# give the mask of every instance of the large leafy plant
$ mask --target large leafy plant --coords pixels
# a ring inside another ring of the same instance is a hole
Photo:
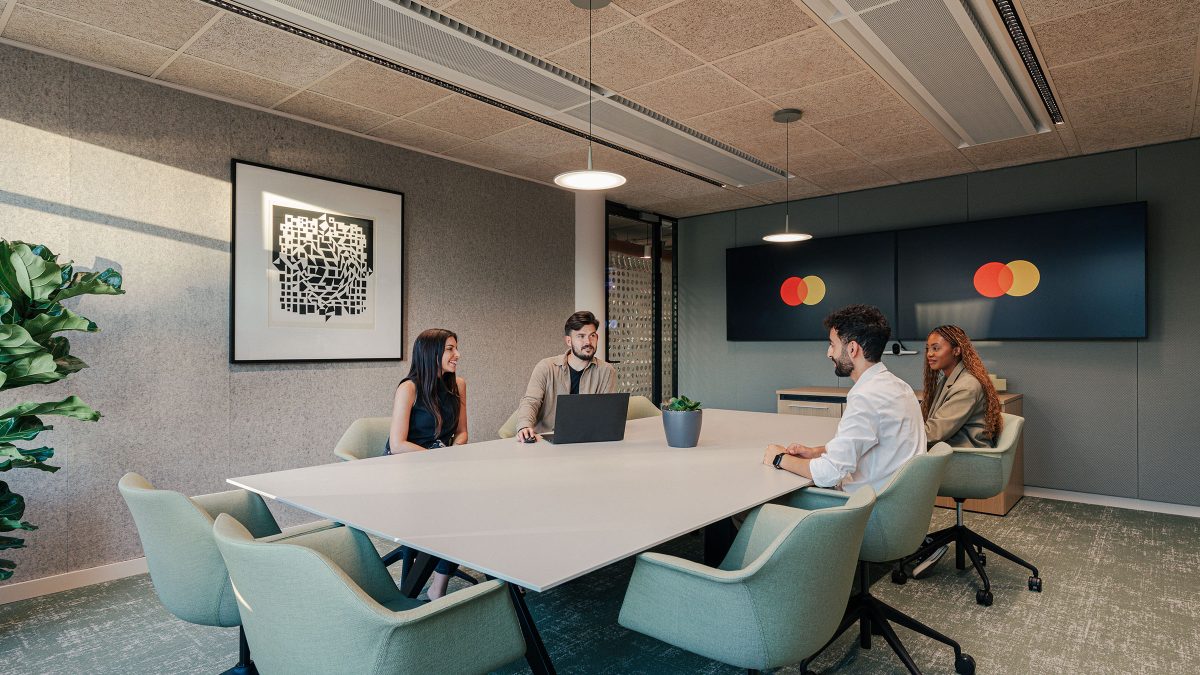
[[[62,302],[70,298],[87,294],[106,295],[123,294],[121,274],[111,269],[100,272],[74,272],[71,263],[58,264],[56,255],[44,246],[0,240],[0,391],[61,380],[87,366],[83,361],[71,355],[69,339],[55,334],[67,331],[97,332],[96,324],[66,308]],[[51,447],[19,447],[16,443],[33,441],[39,434],[54,428],[41,420],[43,416],[57,415],[88,421],[96,421],[101,415],[72,394],[61,401],[21,403],[0,411],[0,473],[16,469],[31,469],[54,472],[60,468],[44,463],[55,454]],[[0,480],[0,532],[38,529],[22,519],[25,509],[24,499]],[[24,548],[24,539],[0,535],[0,550]],[[0,558],[0,580],[11,578],[15,566],[14,561]]]

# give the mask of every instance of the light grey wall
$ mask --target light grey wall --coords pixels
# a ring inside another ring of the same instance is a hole
[[[990,371],[1008,380],[1009,390],[1025,394],[1025,483],[1042,487],[1200,506],[1200,417],[1196,413],[1195,339],[1200,327],[1200,297],[1196,261],[1200,251],[1200,189],[1200,141],[1193,140],[792,202],[792,221],[821,236],[877,231],[1145,200],[1149,205],[1148,248],[1148,296],[1149,336],[1146,340],[1069,342],[988,342],[977,345]],[[726,342],[725,248],[756,244],[782,221],[782,204],[683,219],[678,227],[680,390],[713,406],[773,412],[775,389],[802,385],[849,386],[850,381],[834,377],[822,342]],[[910,383],[920,387],[922,362],[919,356],[888,357],[884,361]]]
[[[192,494],[228,489],[224,478],[330,462],[332,445],[355,417],[389,415],[394,387],[407,371],[408,362],[232,366],[228,362],[231,157],[397,190],[405,193],[405,352],[420,329],[441,325],[459,332],[463,356],[460,373],[469,381],[469,428],[472,439],[490,439],[516,405],[534,363],[561,348],[559,326],[574,309],[573,198],[567,192],[0,45],[0,237],[40,242],[84,267],[120,264],[128,293],[120,297],[84,297],[76,309],[101,325],[102,333],[72,337],[73,351],[92,366],[61,384],[8,391],[0,405],[77,393],[106,416],[95,424],[55,419],[56,430],[40,438],[57,449],[58,474],[19,470],[0,476],[27,498],[26,518],[42,528],[28,535],[28,549],[9,552],[19,565],[12,583],[138,557],[141,547],[115,484],[125,471],[138,471],[158,485]]]

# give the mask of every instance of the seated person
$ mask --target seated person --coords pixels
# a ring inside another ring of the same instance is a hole
[[[456,334],[446,329],[427,329],[417,336],[413,346],[410,371],[397,387],[388,440],[385,444],[385,455],[446,447],[467,442],[466,384],[464,378],[455,375],[459,354]],[[438,559],[428,592],[429,599],[434,600],[444,595],[450,578],[457,568],[455,564]],[[417,552],[408,547],[405,552],[405,565],[410,566]]]
[[[829,331],[828,357],[834,362],[836,376],[852,378],[854,384],[847,394],[846,404],[835,437],[823,446],[809,447],[800,444],[768,446],[764,456],[765,463],[812,479],[818,487],[837,487],[851,492],[864,485],[870,485],[877,491],[882,489],[893,474],[915,455],[927,451],[925,431],[918,402],[910,386],[891,372],[879,361],[891,332],[886,319],[877,308],[865,305],[852,305],[833,312],[824,322]]]
[[[535,367],[517,412],[517,442],[536,440],[536,434],[548,432],[554,429],[557,398],[558,394],[580,394],[613,393],[616,388],[616,372],[613,366],[595,356],[599,334],[599,322],[591,312],[581,311],[569,316],[564,327],[564,341],[568,350],[563,354],[542,359]]]
[[[983,363],[966,333],[958,326],[944,325],[934,329],[927,338],[924,374],[924,397],[922,406],[928,445],[943,441],[953,447],[994,447],[1003,425],[1000,401]],[[913,578],[923,577],[947,552],[948,546],[943,546],[924,557],[914,560]]]

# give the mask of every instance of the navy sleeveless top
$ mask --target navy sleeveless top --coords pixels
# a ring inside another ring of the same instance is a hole
[[[436,389],[437,403],[442,416],[441,433],[436,433],[437,423],[435,418],[422,400],[419,394],[410,412],[407,440],[426,449],[439,440],[443,446],[451,446],[457,427],[457,417],[459,409],[458,401],[440,380]],[[391,454],[390,438],[385,445],[385,454]],[[410,379],[406,378],[400,384]]]

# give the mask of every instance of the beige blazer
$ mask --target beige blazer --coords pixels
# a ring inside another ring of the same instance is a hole
[[[933,403],[925,425],[929,447],[943,440],[952,447],[994,447],[994,440],[986,438],[986,401],[984,389],[980,382],[966,370],[961,362],[951,371],[949,377],[941,377],[933,394]]]

